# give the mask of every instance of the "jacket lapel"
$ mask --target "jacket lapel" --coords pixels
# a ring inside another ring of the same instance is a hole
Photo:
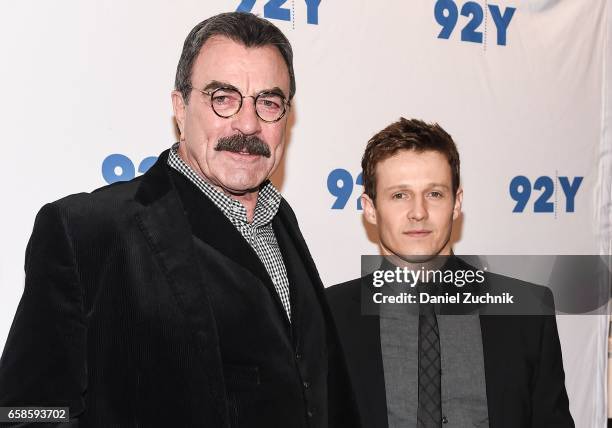
[[[315,289],[319,298],[325,301],[324,292],[324,288],[316,267],[303,237],[299,231],[299,226],[292,210],[286,201],[282,199],[277,215],[273,221],[273,227],[277,237],[279,234],[279,229],[284,226],[290,240],[295,247],[309,275],[311,283],[315,285]]]
[[[302,274],[299,264],[301,261],[299,256],[297,255],[295,247],[286,226],[283,222],[273,221],[273,228],[280,251],[282,255],[289,283],[290,292],[291,320],[291,328],[294,344],[300,340],[299,334],[300,330],[299,326],[300,320],[300,308],[298,303],[300,300],[298,294],[307,287],[313,287],[308,282],[308,275]],[[283,307],[277,292],[275,293],[279,304]]]
[[[231,222],[211,200],[203,194],[196,186],[180,173],[172,169],[170,175],[185,209],[186,214],[193,233],[203,242],[210,246],[237,265],[253,274],[265,285],[275,302],[282,318],[289,327],[289,322],[281,300],[267,271],[259,257],[251,246]]]
[[[274,231],[283,255],[291,253],[297,256],[307,272],[308,278],[298,278],[301,283],[307,283],[309,287],[313,287],[316,295],[321,305],[327,323],[333,323],[331,315],[324,292],[324,287],[304,239],[300,232],[296,217],[289,205],[283,198],[278,211],[272,223]],[[293,247],[297,253],[292,250],[287,252],[289,246]],[[289,266],[286,266],[289,274]]]
[[[362,359],[361,366],[363,369],[361,375],[356,377],[356,391],[362,391],[364,395],[362,399],[364,414],[362,415],[364,427],[388,427],[387,416],[386,394],[380,340],[380,320],[379,316],[362,316],[363,321],[359,330],[360,339],[357,343],[362,349],[355,354],[360,355]],[[375,339],[370,342],[365,339]]]
[[[199,344],[203,355],[202,364],[208,369],[204,371],[208,377],[209,391],[218,413],[219,422],[225,426],[228,422],[222,365],[218,342],[218,335],[212,310],[195,257],[192,234],[179,198],[171,183],[168,173],[167,161],[168,151],[164,151],[157,161],[143,177],[135,197],[137,203],[142,205],[135,215],[136,223],[144,235],[153,255],[157,260],[194,335],[194,342]]]
[[[353,343],[344,350],[357,360],[356,368],[359,373],[352,373],[352,379],[361,411],[362,422],[364,427],[388,427],[386,395],[380,336],[380,317],[376,315],[361,315],[350,319],[358,319],[358,324],[351,329],[350,341]],[[360,285],[357,292],[350,297],[353,299],[352,306],[361,314],[361,289],[364,285]]]
[[[485,380],[489,421],[490,427],[502,427],[507,426],[505,422],[509,415],[504,415],[504,389],[508,380],[503,377],[504,370],[500,368],[500,361],[512,361],[516,356],[507,354],[507,347],[500,342],[506,340],[503,328],[503,317],[481,315],[480,320],[482,339],[485,374]]]
[[[274,291],[274,286],[263,264],[253,249],[236,228],[214,203],[207,197],[191,182],[179,172],[172,169],[169,172],[172,183],[175,187],[193,232],[197,236],[204,242],[228,258],[251,272],[270,288]]]

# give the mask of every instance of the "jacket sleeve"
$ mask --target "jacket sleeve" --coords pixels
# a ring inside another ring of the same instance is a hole
[[[26,250],[25,275],[25,288],[14,318],[0,362],[0,407],[39,406],[69,407],[70,423],[59,426],[78,426],[78,417],[84,412],[84,399],[87,381],[86,370],[86,325],[83,313],[82,296],[73,247],[66,224],[66,213],[56,203],[45,205],[37,215],[33,232]],[[40,427],[44,425],[39,423],[32,426]]]
[[[565,386],[565,379],[562,356],[555,315],[544,315],[541,328],[540,357],[537,372],[533,380],[532,407],[532,426],[540,428],[548,427],[553,428],[571,428],[575,427],[569,408],[569,402]],[[553,295],[547,288],[545,299],[550,307],[554,308]]]

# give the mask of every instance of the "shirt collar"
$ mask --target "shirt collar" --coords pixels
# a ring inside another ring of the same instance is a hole
[[[231,220],[244,224],[248,224],[245,206],[218,189],[198,174],[187,164],[183,160],[178,153],[179,144],[177,141],[172,147],[169,153],[168,160],[168,164],[187,178],[193,183]],[[257,227],[270,223],[278,211],[282,197],[280,193],[270,181],[266,180],[262,185],[258,194],[252,226]]]

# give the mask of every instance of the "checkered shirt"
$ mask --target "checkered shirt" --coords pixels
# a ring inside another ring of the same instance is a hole
[[[252,224],[248,222],[246,208],[240,203],[219,190],[199,176],[196,172],[181,159],[178,153],[178,143],[174,143],[169,153],[168,164],[187,178],[193,183],[217,206],[236,228],[253,249],[265,267],[272,281],[287,314],[288,319],[291,320],[291,313],[289,289],[289,282],[283,259],[272,226],[272,220],[278,211],[280,203],[282,197],[276,188],[269,181],[259,192]]]

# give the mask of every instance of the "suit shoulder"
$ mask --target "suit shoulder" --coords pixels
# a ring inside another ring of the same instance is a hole
[[[358,278],[328,287],[325,291],[329,302],[333,309],[344,305],[351,301],[358,301],[359,303],[361,286],[363,278]]]
[[[68,208],[70,207],[82,205],[86,205],[97,202],[106,202],[115,201],[123,199],[128,199],[134,196],[139,184],[141,177],[138,177],[129,181],[118,182],[98,188],[90,192],[82,192],[66,196],[50,203],[62,207]]]
[[[457,269],[468,271],[484,270],[484,284],[479,284],[475,293],[488,293],[494,296],[501,296],[505,293],[513,298],[513,303],[509,305],[487,305],[481,313],[485,314],[510,315],[553,315],[555,311],[554,299],[552,291],[546,286],[539,285],[520,279],[492,272],[482,267],[476,268],[464,260],[459,256],[452,259]]]
[[[487,272],[485,275],[486,280],[494,287],[497,287],[503,289],[510,289],[517,290],[523,293],[528,293],[541,299],[546,300],[552,300],[553,296],[552,291],[547,287],[542,285],[538,285],[527,281],[491,272]]]
[[[553,300],[553,295],[550,289],[545,286],[539,285],[516,278],[496,273],[489,271],[485,271],[485,280],[492,289],[499,292],[512,290],[522,294],[524,293],[536,297],[540,300],[546,302]],[[462,270],[472,271],[480,270],[459,257],[454,258],[457,267]]]
[[[76,193],[46,204],[37,213],[35,223],[35,229],[45,228],[56,224],[61,224],[68,230],[77,231],[88,230],[92,232],[97,231],[97,236],[101,236],[111,230],[115,230],[118,222],[124,222],[135,207],[132,202],[141,177],[127,182],[116,183],[97,189],[90,193]]]
[[[491,313],[496,313],[497,309],[505,313],[517,315],[555,315],[555,305],[552,291],[547,286],[538,285],[519,279],[490,272],[485,273],[485,283],[488,291],[495,295],[501,295],[506,292],[513,297],[514,304],[510,306],[499,308],[491,307]]]
[[[139,184],[141,176],[130,181],[114,183],[97,189],[91,192],[83,192],[69,195],[45,205],[57,208],[60,212],[64,212],[74,214],[92,215],[100,211],[105,212],[110,212],[116,209],[122,209],[122,205],[128,201],[132,201]]]

